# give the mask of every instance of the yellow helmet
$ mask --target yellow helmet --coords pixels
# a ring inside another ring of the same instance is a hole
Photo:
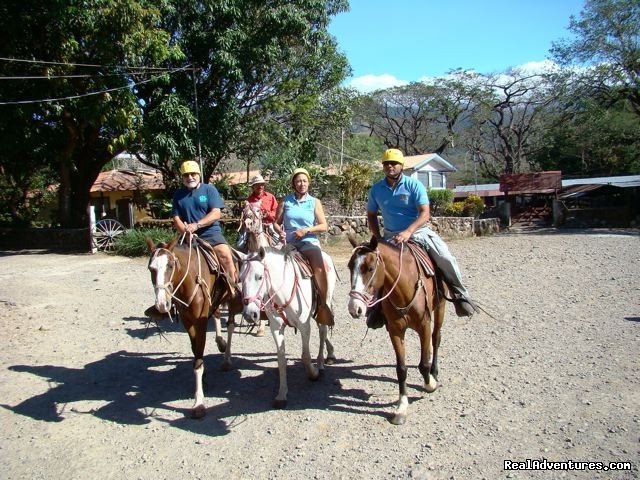
[[[294,179],[297,175],[301,173],[307,176],[308,181],[311,182],[311,177],[308,171],[304,168],[298,168],[294,170],[292,174],[291,179],[292,185],[294,180]]]
[[[398,149],[392,149],[387,149],[384,153],[381,161],[382,163],[387,162],[396,162],[404,165],[404,157],[402,152]]]
[[[201,171],[198,163],[190,160],[191,161],[186,161],[181,164],[180,169],[180,173],[183,175],[190,173],[196,173],[201,175]]]

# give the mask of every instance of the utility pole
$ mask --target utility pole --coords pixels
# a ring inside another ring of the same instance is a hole
[[[340,164],[339,173],[342,173],[343,167],[344,144],[344,130],[345,129],[341,128],[341,145],[340,160]]]
[[[202,163],[201,148],[201,140],[199,118],[199,111],[197,91],[196,74],[196,70],[195,66],[192,66],[192,73],[194,93],[195,109],[196,120],[197,132],[197,157],[201,172],[204,172]],[[204,181],[204,179],[201,180]]]

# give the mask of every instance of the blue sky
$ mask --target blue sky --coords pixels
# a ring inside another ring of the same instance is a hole
[[[348,57],[353,73],[347,84],[364,91],[445,75],[447,71],[456,68],[471,69],[484,74],[501,72],[509,68],[543,61],[548,58],[552,42],[571,37],[567,29],[571,15],[579,17],[585,0],[350,0],[351,11],[334,16],[328,29],[337,39],[341,51]]]

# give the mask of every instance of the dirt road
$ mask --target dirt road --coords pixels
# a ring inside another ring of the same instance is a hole
[[[342,277],[336,296],[337,324],[332,335],[339,360],[318,383],[308,382],[301,367],[299,337],[288,331],[289,408],[283,412],[270,409],[278,384],[273,339],[241,334],[234,339],[235,370],[220,372],[221,358],[210,335],[205,359],[207,415],[201,422],[186,417],[194,389],[188,340],[180,325],[163,322],[164,335],[145,325],[142,312],[153,300],[146,259],[49,253],[0,255],[0,426],[0,479],[304,479],[416,478],[421,479],[571,478],[631,479],[640,476],[640,383],[638,356],[640,349],[640,236],[639,231],[578,231],[502,235],[449,242],[472,293],[493,315],[459,320],[449,307],[441,345],[440,389],[428,396],[421,389],[421,377],[416,368],[409,369],[410,403],[408,424],[397,428],[385,420],[397,398],[393,351],[385,330],[366,331],[363,322],[351,320],[346,311],[348,246],[331,247]],[[543,459],[554,461],[632,462],[631,471],[504,471],[504,460]],[[407,337],[409,365],[418,364],[417,336],[412,333]]]

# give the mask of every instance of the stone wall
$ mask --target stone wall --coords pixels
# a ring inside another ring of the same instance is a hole
[[[473,217],[433,217],[430,226],[435,231],[444,238],[459,238],[493,234],[500,232],[500,220],[496,218],[475,220]],[[326,218],[329,225],[328,236],[335,236],[346,235],[349,231],[353,231],[360,236],[368,236],[369,232],[366,216],[331,215]],[[380,227],[384,227],[383,220],[379,217]]]

